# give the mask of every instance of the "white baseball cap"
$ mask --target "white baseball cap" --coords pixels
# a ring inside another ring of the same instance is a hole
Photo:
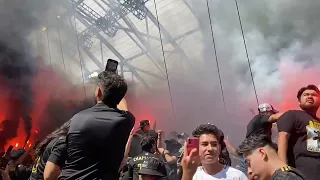
[[[268,112],[278,113],[280,111],[275,110],[271,104],[267,103],[261,103],[263,104],[259,104],[258,109],[259,113]]]

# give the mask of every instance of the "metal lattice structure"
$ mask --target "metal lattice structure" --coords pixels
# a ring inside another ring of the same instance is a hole
[[[149,0],[117,0],[121,5],[122,6],[129,10],[135,16],[139,19],[142,20],[146,17],[147,10],[145,6],[143,5]]]
[[[148,84],[140,74],[141,73],[148,75],[161,80],[166,80],[165,69],[162,54],[157,53],[149,43],[150,39],[158,42],[158,49],[162,45],[170,44],[173,48],[172,53],[176,53],[188,63],[189,58],[181,47],[177,41],[197,31],[197,29],[188,32],[177,37],[173,37],[170,33],[162,24],[158,22],[157,15],[151,12],[146,6],[149,0],[94,0],[96,6],[103,10],[98,12],[84,0],[68,0],[74,11],[69,13],[84,27],[80,32],[78,28],[66,27],[70,30],[75,29],[78,39],[78,45],[82,50],[101,71],[104,67],[105,63],[104,60],[99,60],[92,51],[92,47],[97,43],[97,39],[101,44],[101,55],[103,52],[102,45],[106,46],[116,57],[120,62],[120,73],[122,74],[129,72],[143,85],[148,88],[150,87]],[[117,35],[118,31],[122,31],[134,42],[141,52],[133,55],[130,57],[125,57],[108,41]],[[161,30],[162,40],[157,36],[153,36],[147,33],[140,32],[136,26],[129,17],[132,15],[140,21],[144,20],[147,22],[146,26],[147,32],[149,22],[155,27]],[[139,58],[141,56],[146,56],[161,74],[157,74],[147,69],[131,65],[132,60]],[[67,42],[68,46],[72,46],[69,41]]]

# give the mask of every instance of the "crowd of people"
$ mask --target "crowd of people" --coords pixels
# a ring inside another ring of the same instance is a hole
[[[195,128],[191,136],[185,133],[171,133],[171,139],[164,140],[163,132],[151,128],[148,120],[139,121],[139,130],[134,132],[135,117],[129,111],[124,97],[127,91],[127,85],[124,78],[113,72],[103,71],[97,76],[97,86],[95,91],[96,105],[90,108],[77,113],[72,118],[42,140],[40,144],[29,150],[14,150],[11,154],[9,162],[0,170],[3,180],[19,179],[24,180],[58,180],[120,180],[208,180],[316,180],[320,179],[320,121],[316,114],[320,104],[320,91],[316,86],[310,85],[301,88],[296,95],[301,109],[284,112],[277,111],[268,103],[260,104],[258,108],[259,112],[248,124],[244,141],[236,148],[229,143],[224,137],[223,130],[212,124],[202,124]],[[233,168],[229,153],[239,157],[242,165],[239,169]],[[191,137],[198,140],[196,145],[191,150],[188,143]],[[272,128],[277,128],[277,142],[272,142]],[[29,155],[34,150],[34,159]],[[1,168],[4,162],[4,156],[1,160]]]

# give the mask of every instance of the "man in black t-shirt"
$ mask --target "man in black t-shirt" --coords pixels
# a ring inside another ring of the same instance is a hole
[[[130,160],[128,164],[132,170],[133,171],[129,172],[129,177],[133,177],[133,180],[139,180],[139,175],[138,173],[144,161],[145,161],[150,158],[154,158],[158,159],[163,163],[158,156],[154,154],[156,151],[156,143],[157,143],[155,138],[150,136],[145,136],[144,138],[143,136],[141,143],[141,147],[143,151],[142,153],[134,157]]]
[[[271,128],[272,130],[272,123],[276,122],[278,119],[278,118],[283,114],[273,108],[273,106],[267,103],[262,103],[264,104],[260,104],[258,107],[259,114],[254,117],[249,123],[247,126],[247,129],[246,138],[254,134],[263,134],[267,135],[271,137],[272,133]]]
[[[32,168],[32,172],[30,177],[29,180],[39,180],[44,179],[44,172],[47,162],[50,162],[60,167],[60,169],[64,166],[64,162],[66,158],[66,153],[67,145],[66,147],[65,137],[59,137],[50,141],[50,142],[46,147],[41,156],[37,157],[37,159],[35,159],[35,162]]]
[[[149,120],[143,120],[139,122],[139,130],[133,135],[132,140],[130,146],[129,157],[134,157],[142,153],[141,146],[141,142],[142,138],[146,136],[146,135],[150,135],[155,132],[154,130],[150,130],[150,124]]]
[[[165,140],[166,148],[166,150],[162,149],[164,148],[159,148],[159,153],[161,153],[163,161],[165,162],[165,164],[167,171],[168,179],[173,180],[174,180],[178,179],[177,168],[178,159],[181,154],[179,151],[182,146],[178,141],[174,139],[169,139],[171,140]]]
[[[148,133],[142,135],[137,133],[133,135],[130,147],[130,150],[128,155],[130,156],[128,157],[134,157],[142,153],[143,152],[141,148],[141,141],[144,137],[149,136],[150,136],[156,139],[157,142],[158,138],[158,133],[154,130],[149,130]]]
[[[120,105],[127,91],[127,85],[124,79],[115,73],[104,71],[97,76],[98,84],[95,92],[95,96],[97,100],[97,104],[93,107],[80,112],[72,117],[69,131],[67,136],[68,156],[64,167],[59,178],[60,180],[64,179],[93,180],[102,180],[106,179],[111,180],[115,180],[119,178],[118,170],[123,159],[127,140],[134,125],[135,119],[133,115],[130,112],[126,111],[127,107],[122,110],[117,108],[118,104]]]
[[[300,171],[289,166],[279,158],[277,154],[276,149],[270,137],[266,135],[260,134],[254,134],[245,139],[242,143],[237,150],[237,153],[244,158],[246,163],[248,166],[248,176],[253,179],[258,178],[256,179],[261,179],[265,180],[269,179],[274,180],[308,180]]]
[[[267,135],[267,136],[271,137],[272,135],[272,124],[278,120],[278,118],[284,113],[279,113],[279,111],[275,110],[272,105],[267,103],[262,103],[264,104],[259,104],[258,108],[259,114],[254,117],[248,124],[247,127],[246,138],[247,138],[252,135],[261,134]],[[242,158],[240,160],[240,170],[246,174],[247,170],[247,167]]]
[[[279,147],[278,153],[281,159],[286,162],[291,166],[295,167],[307,176],[308,180],[318,180],[320,176],[320,153],[319,138],[320,132],[320,121],[316,114],[318,109],[320,105],[320,101],[319,97],[320,93],[319,89],[314,85],[308,85],[307,87],[303,87],[298,91],[297,96],[301,110],[291,110],[287,112],[277,121],[278,129],[278,149]]]

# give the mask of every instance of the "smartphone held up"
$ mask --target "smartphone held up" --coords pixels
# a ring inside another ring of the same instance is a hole
[[[118,61],[112,59],[108,59],[105,69],[105,71],[107,71],[115,73],[117,72],[118,65]]]
[[[197,138],[188,138],[187,141],[187,151],[189,156],[190,152],[194,149],[198,149],[199,151],[199,139]]]

